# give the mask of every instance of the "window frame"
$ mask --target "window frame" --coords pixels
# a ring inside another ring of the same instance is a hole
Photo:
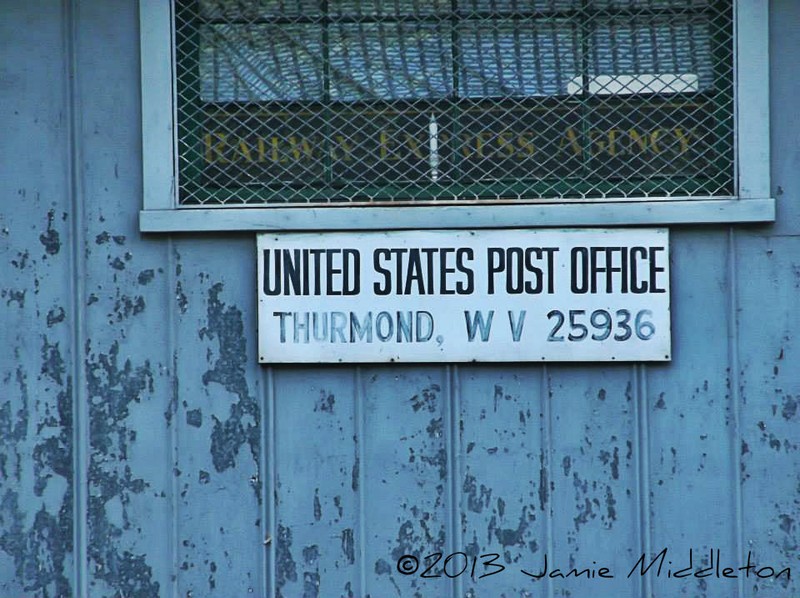
[[[496,200],[429,203],[404,202],[396,205],[358,203],[329,205],[316,204],[237,206],[179,206],[177,194],[177,106],[175,76],[174,1],[140,0],[141,81],[142,93],[143,203],[139,221],[141,232],[156,232],[304,230],[308,231],[454,228],[486,228],[553,226],[603,226],[767,222],[775,221],[775,199],[770,196],[768,5],[762,0],[734,0],[734,180],[739,193],[732,197],[659,197],[547,199],[506,202]]]

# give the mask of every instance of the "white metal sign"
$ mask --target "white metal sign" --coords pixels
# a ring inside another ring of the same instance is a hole
[[[259,360],[266,363],[374,362],[667,361],[671,355],[668,229],[538,229],[534,230],[454,230],[258,234]]]

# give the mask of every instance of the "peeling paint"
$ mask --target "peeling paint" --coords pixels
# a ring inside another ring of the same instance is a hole
[[[60,386],[63,386],[63,381],[65,374],[66,367],[59,348],[59,343],[50,344],[45,336],[43,339],[43,343],[41,351],[41,356],[42,362],[41,369],[41,373],[52,380]]]
[[[13,303],[16,302],[19,308],[24,308],[25,300],[26,290],[5,289],[0,292],[0,298],[6,299],[6,305],[9,306]]]
[[[377,560],[374,567],[374,571],[376,575],[384,575],[391,574],[393,570],[391,566],[386,560],[381,558]]]
[[[23,589],[27,592],[40,592],[43,597],[59,597],[72,595],[69,582],[64,575],[65,563],[71,542],[71,510],[67,511],[63,506],[57,515],[50,514],[42,508],[37,511],[30,529],[25,531],[21,524],[26,518],[20,506],[18,494],[9,489],[0,497],[0,528],[5,530],[0,537],[0,548],[14,558],[16,579],[23,584]]]
[[[186,410],[186,421],[187,425],[197,428],[201,428],[203,420],[202,410],[198,408],[193,410]]]
[[[39,240],[45,249],[47,255],[55,255],[59,253],[61,246],[60,236],[58,231],[53,226],[55,214],[55,210],[49,210],[47,218],[47,230],[39,236]]]
[[[334,499],[334,506],[335,506],[337,510],[338,518],[341,519],[343,515],[343,508],[341,502],[341,497],[339,496],[335,496]]]
[[[321,389],[319,398],[316,403],[314,408],[314,412],[318,412],[333,413],[334,409],[335,401],[334,395]]]
[[[351,472],[351,488],[353,492],[357,492],[359,488],[359,480],[360,460],[358,456],[355,456],[354,463]],[[356,451],[358,448],[356,443],[356,445]]]
[[[581,503],[580,501],[576,504],[577,514],[573,519],[576,533],[580,528],[592,519],[594,519],[597,515],[594,511],[594,506],[599,506],[599,501],[596,499],[590,499],[586,496]]]
[[[796,416],[798,411],[798,400],[791,396],[786,396],[784,399],[781,413],[782,417],[788,421]]]
[[[429,437],[433,439],[438,439],[442,437],[443,433],[443,418],[437,418],[430,420],[429,424],[426,429]]]
[[[488,530],[487,531],[490,536],[494,536],[495,540],[505,549],[515,546],[521,548],[532,548],[531,543],[527,541],[526,536],[531,523],[535,521],[535,515],[533,507],[523,506],[519,519],[515,528],[506,528],[501,526],[498,522],[498,516],[493,515],[489,522]],[[506,562],[511,562],[512,560],[510,553],[506,552]]]
[[[619,449],[615,446],[613,450],[613,455],[607,451],[603,450],[600,451],[599,458],[603,465],[610,465],[611,478],[615,480],[619,479]]]
[[[438,384],[433,384],[425,388],[418,394],[412,396],[410,400],[413,411],[418,412],[419,410],[424,409],[432,413],[436,412],[438,408],[438,394],[441,390]]]
[[[128,430],[126,420],[129,416],[131,404],[141,401],[144,393],[153,393],[153,375],[148,360],[135,368],[129,359],[120,364],[119,345],[115,340],[107,353],[94,353],[87,342],[85,363],[89,402],[91,455],[88,474],[90,490],[88,499],[89,559],[94,562],[95,576],[117,590],[121,595],[141,598],[159,594],[159,583],[153,580],[153,573],[145,554],[136,554],[122,547],[123,531],[131,527],[127,509],[133,495],[142,494],[148,486],[143,479],[135,476],[126,462],[129,445],[136,437]],[[119,500],[122,507],[121,520],[117,522],[109,510],[113,499]]]
[[[53,326],[64,321],[66,316],[65,311],[63,307],[58,307],[50,310],[47,315],[46,322],[48,328]]]
[[[415,528],[414,520],[407,520],[400,525],[391,555],[395,562],[407,554],[430,554],[431,552],[442,551],[445,545],[445,530],[443,525],[435,532],[429,526],[433,516],[427,512],[423,512],[417,517],[416,522],[419,527],[419,533]]]
[[[462,489],[467,499],[467,509],[473,512],[478,513],[482,512],[484,508],[488,507],[491,500],[491,490],[482,484],[478,487],[477,481],[474,476],[467,474],[465,477]]]
[[[164,412],[164,416],[168,427],[172,426],[172,420],[178,409],[179,383],[179,379],[177,375],[177,362],[178,358],[177,354],[177,350],[174,350],[172,356],[172,368],[170,377],[171,383],[171,390],[168,403]]]
[[[214,423],[211,438],[211,453],[214,466],[218,473],[236,466],[236,458],[242,445],[247,444],[257,472],[259,461],[260,414],[258,404],[250,394],[244,371],[248,358],[242,313],[237,307],[227,305],[219,299],[223,289],[222,283],[215,283],[208,292],[207,325],[198,332],[201,339],[216,340],[218,345],[217,355],[212,367],[202,375],[203,385],[219,384],[238,400],[230,406],[228,419],[222,420],[212,415]],[[253,485],[260,503],[261,498],[259,485]]]
[[[147,269],[142,271],[138,274],[137,279],[138,284],[144,286],[150,284],[153,280],[155,276],[155,273],[153,269]]]
[[[610,485],[606,485],[605,499],[606,513],[603,519],[605,527],[609,529],[613,526],[613,522],[617,521],[616,510],[616,499],[615,499]]]
[[[322,516],[322,512],[321,505],[319,498],[319,488],[315,489],[313,508],[313,514],[315,521],[320,521]]]
[[[115,300],[113,308],[113,313],[115,317],[109,322],[113,324],[113,320],[120,322],[132,316],[136,316],[144,311],[146,306],[144,299],[141,295],[132,298],[125,295],[123,295]]]
[[[217,568],[216,563],[212,561],[209,564],[209,572],[208,581],[210,590],[214,590],[216,586],[216,582],[215,575]]]
[[[291,554],[292,536],[291,530],[279,524],[278,529],[276,551],[276,595],[280,598],[284,596],[283,591],[283,587],[289,582],[296,582],[298,578],[296,564]]]
[[[341,545],[342,551],[348,563],[353,564],[355,563],[355,545],[353,529],[347,528],[343,530],[341,538]]]
[[[17,259],[11,260],[11,264],[16,268],[23,271],[26,267],[30,256],[29,252],[26,250],[17,253]]]
[[[188,308],[188,301],[187,297],[183,291],[182,283],[179,280],[176,284],[175,296],[179,310],[180,310],[181,314],[185,314]]]
[[[779,515],[780,522],[779,526],[782,531],[786,534],[792,534],[793,532],[795,520],[790,516],[786,514]]]
[[[538,493],[540,505],[540,508],[543,512],[549,499],[548,472],[546,466],[544,451],[540,451],[540,465],[541,463],[540,471]]]
[[[320,575],[318,570],[316,571],[305,571],[303,574],[303,598],[319,598],[320,580]]]
[[[447,451],[443,448],[441,448],[432,455],[420,455],[420,461],[428,465],[435,466],[438,470],[438,475],[440,480],[446,480],[447,476]]]
[[[19,409],[12,415],[12,405],[10,400],[5,401],[0,407],[0,445],[9,445],[8,449],[10,450],[11,445],[24,440],[27,434],[29,406],[29,399],[27,382],[27,378],[21,366],[17,366],[15,377],[20,391],[21,399]],[[3,472],[3,477],[6,477],[7,473]],[[5,450],[1,455],[6,456]]]
[[[495,385],[494,390],[493,404],[495,414],[498,410],[498,407],[501,401],[508,401],[512,400],[512,396],[504,393],[503,387],[499,385]]]
[[[13,415],[9,400],[0,407],[0,465],[4,478],[13,477],[17,483],[7,488],[0,497],[0,549],[13,559],[16,578],[26,592],[35,592],[44,598],[73,595],[70,583],[64,574],[71,565],[73,519],[72,502],[72,379],[65,376],[64,365],[57,343],[50,345],[45,338],[42,350],[42,374],[60,386],[56,398],[57,417],[53,416],[39,425],[51,432],[47,437],[37,435],[33,449],[34,493],[40,500],[33,502],[27,496],[24,504],[20,504],[19,483],[22,478],[22,456],[16,451],[27,438],[31,406],[26,373],[18,366],[15,376],[20,393],[20,407]],[[17,465],[12,471],[8,471],[8,455],[15,459]],[[49,500],[41,500],[50,488]],[[53,498],[57,502],[44,508]],[[23,526],[25,521],[31,521],[30,527]],[[34,514],[35,504],[41,505]]]

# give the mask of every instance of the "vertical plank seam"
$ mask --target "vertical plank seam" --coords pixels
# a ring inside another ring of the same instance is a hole
[[[355,386],[354,390],[355,396],[354,423],[357,442],[356,447],[356,458],[358,462],[358,488],[357,499],[358,543],[359,557],[358,561],[359,587],[359,596],[367,596],[366,589],[367,582],[366,577],[366,518],[365,511],[366,501],[365,492],[366,488],[365,479],[365,460],[364,435],[365,423],[363,378],[361,365],[356,365],[355,370]]]
[[[170,551],[171,583],[172,595],[177,598],[179,594],[180,531],[179,526],[179,484],[175,471],[179,464],[178,431],[178,414],[180,407],[178,395],[179,387],[177,345],[177,333],[178,319],[174,311],[176,309],[174,292],[177,287],[177,256],[173,236],[169,235],[167,242],[167,265],[168,269],[167,288],[168,349],[172,362],[170,370],[170,392],[172,396],[168,409],[173,409],[169,434],[169,462],[168,473],[170,480],[170,525],[171,531],[169,553]]]
[[[548,366],[543,364],[541,374],[540,388],[541,414],[541,430],[542,462],[539,466],[545,469],[547,487],[542,490],[547,499],[545,506],[546,511],[543,515],[545,520],[545,554],[549,555],[551,560],[555,560],[554,553],[553,521],[552,494],[550,490],[552,477],[551,456],[553,450],[552,437],[552,414],[550,402],[552,396]],[[546,577],[546,594],[548,598],[554,598],[554,584],[552,578]]]
[[[72,429],[73,515],[73,588],[77,596],[88,596],[88,553],[87,546],[88,524],[88,467],[89,445],[88,428],[89,422],[88,401],[85,396],[86,380],[83,362],[86,337],[85,322],[82,309],[85,296],[85,266],[82,245],[84,221],[83,198],[83,183],[81,173],[82,155],[79,140],[79,132],[81,128],[80,97],[77,78],[78,72],[77,42],[78,31],[77,0],[63,0],[62,11],[65,62],[64,67],[66,82],[66,122],[69,156],[67,162],[68,186],[72,213],[70,250],[71,270],[74,276],[70,277],[70,297],[72,305],[72,317],[74,322],[72,372],[73,380]]]
[[[636,431],[637,437],[638,459],[639,525],[641,533],[641,550],[649,559],[652,555],[652,534],[650,468],[650,455],[649,420],[646,377],[646,368],[643,364],[633,365],[634,393],[634,398],[637,414],[637,424]],[[641,576],[641,590],[643,598],[650,598],[654,595],[651,576]]]
[[[259,506],[259,515],[261,535],[260,542],[261,566],[259,570],[259,577],[260,595],[265,598],[268,594],[269,556],[269,546],[272,542],[267,540],[270,534],[268,502],[270,498],[269,491],[270,486],[267,461],[270,452],[266,445],[270,434],[268,425],[269,417],[267,402],[268,392],[266,388],[269,378],[259,363],[257,363],[258,373],[255,377],[256,394],[258,401],[260,414],[259,421],[260,432],[259,437],[259,466],[258,470],[259,490],[261,498]]]
[[[448,468],[450,480],[450,501],[451,505],[449,523],[451,527],[451,546],[449,552],[451,554],[457,551],[463,552],[463,540],[461,527],[462,507],[459,490],[459,482],[462,477],[461,466],[461,460],[459,456],[460,438],[460,393],[459,370],[458,365],[448,365],[446,369],[448,388],[448,411],[450,422],[448,429],[450,437],[447,449],[448,457]],[[453,596],[456,598],[463,595],[463,583],[462,576],[458,575],[454,580],[452,587]]]
[[[728,242],[728,263],[729,285],[728,350],[730,369],[730,397],[733,420],[732,441],[733,465],[735,528],[735,536],[737,567],[743,567],[744,533],[743,499],[741,469],[742,464],[741,449],[742,442],[741,429],[741,420],[740,367],[738,349],[739,345],[738,324],[738,286],[735,231],[733,227],[729,227]],[[742,598],[744,594],[744,582],[741,575],[737,579],[737,597]]]
[[[263,541],[266,545],[264,582],[266,586],[264,596],[275,596],[277,575],[276,569],[277,531],[277,513],[278,507],[277,484],[277,436],[275,388],[275,369],[270,365],[266,370],[266,381],[265,388],[262,392],[266,393],[265,402],[266,420],[264,424],[264,433],[266,437],[262,443],[268,455],[262,457],[266,471],[264,484],[265,536]]]

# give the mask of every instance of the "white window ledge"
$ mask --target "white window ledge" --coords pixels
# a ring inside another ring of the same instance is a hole
[[[626,226],[719,223],[762,223],[775,221],[775,202],[774,198],[752,199],[694,199],[678,201],[672,198],[668,201],[655,200],[513,205],[419,205],[410,210],[396,206],[348,206],[314,207],[308,206],[284,207],[236,208],[228,207],[145,210],[140,212],[140,231],[147,232],[329,230],[371,230],[404,229],[530,227],[579,226]]]

